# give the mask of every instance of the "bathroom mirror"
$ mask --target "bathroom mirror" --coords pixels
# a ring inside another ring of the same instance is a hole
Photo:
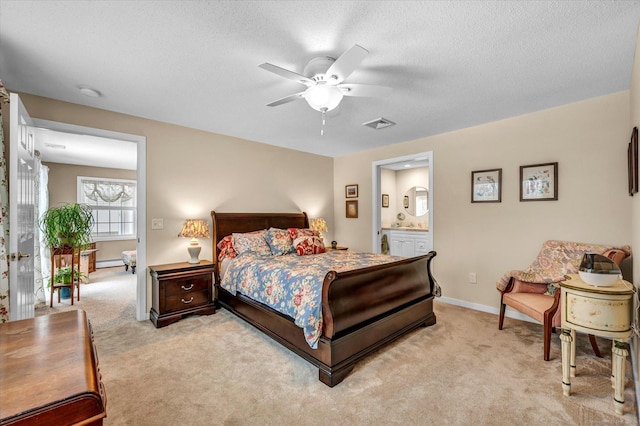
[[[403,199],[403,205],[407,213],[415,217],[420,217],[425,215],[428,211],[428,192],[426,188],[417,186],[412,188],[408,190]]]

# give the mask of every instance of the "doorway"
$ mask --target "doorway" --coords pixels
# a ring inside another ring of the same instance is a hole
[[[423,168],[426,174],[426,205],[427,211],[425,215],[426,221],[432,245],[435,245],[434,230],[434,211],[433,207],[434,193],[434,184],[433,171],[434,167],[433,158],[433,151],[429,151],[410,155],[386,159],[373,162],[372,167],[372,183],[373,192],[372,197],[373,201],[372,212],[373,210],[372,225],[372,252],[377,253],[381,253],[381,247],[383,216],[388,216],[389,207],[383,207],[383,172],[386,170],[407,170]],[[385,203],[392,205],[393,200],[389,201],[388,195],[385,199]],[[396,194],[396,198],[400,196],[405,200],[404,189],[402,194]],[[423,221],[419,221],[415,226],[421,226]],[[410,205],[406,207],[410,210]],[[383,215],[383,208],[385,212]]]
[[[146,308],[147,293],[146,288],[146,277],[144,273],[146,269],[146,138],[142,136],[110,131],[39,119],[33,119],[34,127],[72,135],[76,137],[79,135],[88,137],[101,138],[101,142],[108,144],[110,139],[115,147],[117,143],[128,142],[135,144],[135,154],[137,158],[137,163],[135,171],[137,189],[136,194],[136,231],[137,237],[135,243],[137,251],[137,268],[136,287],[136,319],[140,321],[148,319]]]

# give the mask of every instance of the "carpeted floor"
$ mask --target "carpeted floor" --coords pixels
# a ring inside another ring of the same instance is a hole
[[[46,306],[35,310],[35,316],[39,316],[76,309],[82,309],[86,311],[91,319],[92,326],[95,331],[124,324],[129,324],[135,321],[136,308],[135,304],[137,275],[126,272],[123,267],[98,269],[89,275],[90,282],[86,284],[81,284],[80,293],[80,301],[74,299],[74,306],[70,305],[70,298],[61,300],[58,304],[57,293],[54,293],[54,299],[53,308],[49,307],[48,292]]]
[[[135,322],[133,309],[129,321],[114,321],[111,313],[103,320],[98,312],[87,311],[94,327],[100,367],[108,398],[106,425],[364,425],[379,424],[452,425],[554,425],[638,424],[633,383],[628,362],[624,416],[615,415],[612,403],[609,340],[597,339],[606,358],[596,359],[585,335],[578,335],[577,377],[572,380],[572,397],[563,397],[561,383],[560,341],[557,335],[552,337],[551,362],[542,360],[542,327],[538,325],[506,318],[504,331],[497,330],[497,316],[436,302],[437,325],[418,329],[359,363],[341,384],[332,389],[319,382],[316,368],[223,309],[210,316],[194,316],[157,330],[149,321]]]

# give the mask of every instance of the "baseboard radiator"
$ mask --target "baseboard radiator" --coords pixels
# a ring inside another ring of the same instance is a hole
[[[124,263],[123,263],[122,259],[111,259],[109,260],[104,260],[96,261],[96,268],[98,269],[102,268],[119,267],[124,267]]]

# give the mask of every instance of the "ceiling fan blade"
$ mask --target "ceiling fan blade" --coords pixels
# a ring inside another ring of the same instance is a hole
[[[272,102],[266,105],[272,107],[295,101],[300,99],[304,99],[304,96],[305,92],[301,92],[291,95],[285,97]]]
[[[274,65],[269,63],[264,63],[258,66],[263,69],[274,73],[284,78],[295,81],[302,84],[309,86],[316,85],[316,82],[302,75]]]
[[[369,97],[385,97],[390,95],[392,91],[391,87],[373,85],[355,84],[341,84],[336,86],[342,90],[344,96]]]
[[[340,56],[329,68],[325,74],[325,80],[332,85],[336,85],[340,83],[348,77],[360,64],[369,53],[366,49],[356,44]]]

